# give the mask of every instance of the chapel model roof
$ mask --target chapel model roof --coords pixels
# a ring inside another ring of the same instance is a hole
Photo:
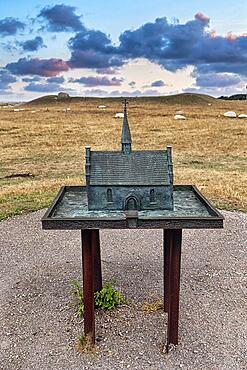
[[[171,181],[169,173],[169,167],[167,150],[160,150],[152,151],[146,150],[136,151],[132,151],[131,146],[132,143],[130,130],[127,115],[127,103],[125,99],[124,115],[121,140],[122,146],[122,151],[91,151],[90,158],[90,185],[162,185],[169,185]]]
[[[91,170],[90,185],[170,185],[168,170],[167,157],[166,151],[132,151],[128,154],[125,154],[119,151],[99,151],[91,152]]]

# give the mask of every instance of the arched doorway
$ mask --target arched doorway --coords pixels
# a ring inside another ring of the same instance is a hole
[[[128,196],[125,201],[125,210],[138,210],[138,202],[137,198],[133,195],[129,196]]]

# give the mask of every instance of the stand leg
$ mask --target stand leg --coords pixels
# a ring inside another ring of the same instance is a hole
[[[87,338],[87,341],[94,345],[95,343],[95,328],[94,305],[94,286],[93,282],[94,276],[93,266],[92,235],[93,234],[92,230],[82,230],[82,253],[83,275],[83,283],[84,305],[84,333]]]
[[[94,229],[96,230],[92,230],[92,245],[93,253],[94,273],[94,292],[100,291],[102,288],[102,274],[101,263],[100,244],[100,234],[98,229]]]
[[[170,259],[170,255],[172,239],[172,232],[173,231],[164,229],[163,232],[163,236],[164,256],[164,311],[168,313],[169,301],[169,275]]]
[[[181,252],[182,229],[175,229],[171,230],[172,238],[170,257],[169,276],[168,291],[169,289],[168,314],[168,318],[167,341],[167,353],[169,350],[169,345],[171,344],[178,345],[178,331],[179,309],[179,300],[180,278]]]

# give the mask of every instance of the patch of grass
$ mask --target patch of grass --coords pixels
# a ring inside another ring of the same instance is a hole
[[[21,194],[10,194],[3,196],[0,200],[0,221],[5,219],[14,215],[18,215],[38,210],[44,208],[48,207],[57,192],[55,191],[48,190],[43,192],[34,192],[30,191],[29,193]]]
[[[76,343],[76,347],[79,352],[85,353],[89,353],[94,354],[96,351],[95,347],[92,341],[92,336],[89,334],[85,335],[80,335]]]
[[[106,281],[102,289],[94,294],[95,308],[106,310],[111,310],[118,306],[122,304],[128,304],[128,302],[122,294],[115,287],[116,283],[117,283],[115,278],[110,281]],[[75,279],[70,281],[72,288],[72,293],[74,300],[74,304],[76,308],[76,312],[79,317],[82,317],[84,312],[84,302],[83,291],[81,285],[79,281]]]
[[[84,312],[84,302],[83,291],[80,282],[76,279],[72,279],[70,282],[70,283],[72,287],[72,293],[74,301],[74,304],[76,308],[76,312],[79,317],[82,317]]]
[[[161,300],[157,300],[153,302],[144,302],[142,305],[142,310],[148,312],[155,312],[159,310],[163,309],[164,305],[163,307],[163,302]]]
[[[14,215],[18,215],[23,214],[41,209],[48,207],[61,186],[67,184],[74,184],[79,182],[78,178],[59,178],[55,180],[51,179],[27,179],[21,178],[20,180],[17,178],[13,178],[12,181],[15,185],[6,185],[7,179],[0,181],[1,186],[0,195],[1,193],[0,202],[0,221],[5,219]]]

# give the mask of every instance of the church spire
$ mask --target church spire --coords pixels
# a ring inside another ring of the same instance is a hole
[[[131,135],[129,126],[128,122],[127,113],[127,105],[128,103],[126,99],[124,101],[124,114],[122,130],[122,135],[121,139],[122,147],[122,152],[126,154],[129,154],[131,151]]]

